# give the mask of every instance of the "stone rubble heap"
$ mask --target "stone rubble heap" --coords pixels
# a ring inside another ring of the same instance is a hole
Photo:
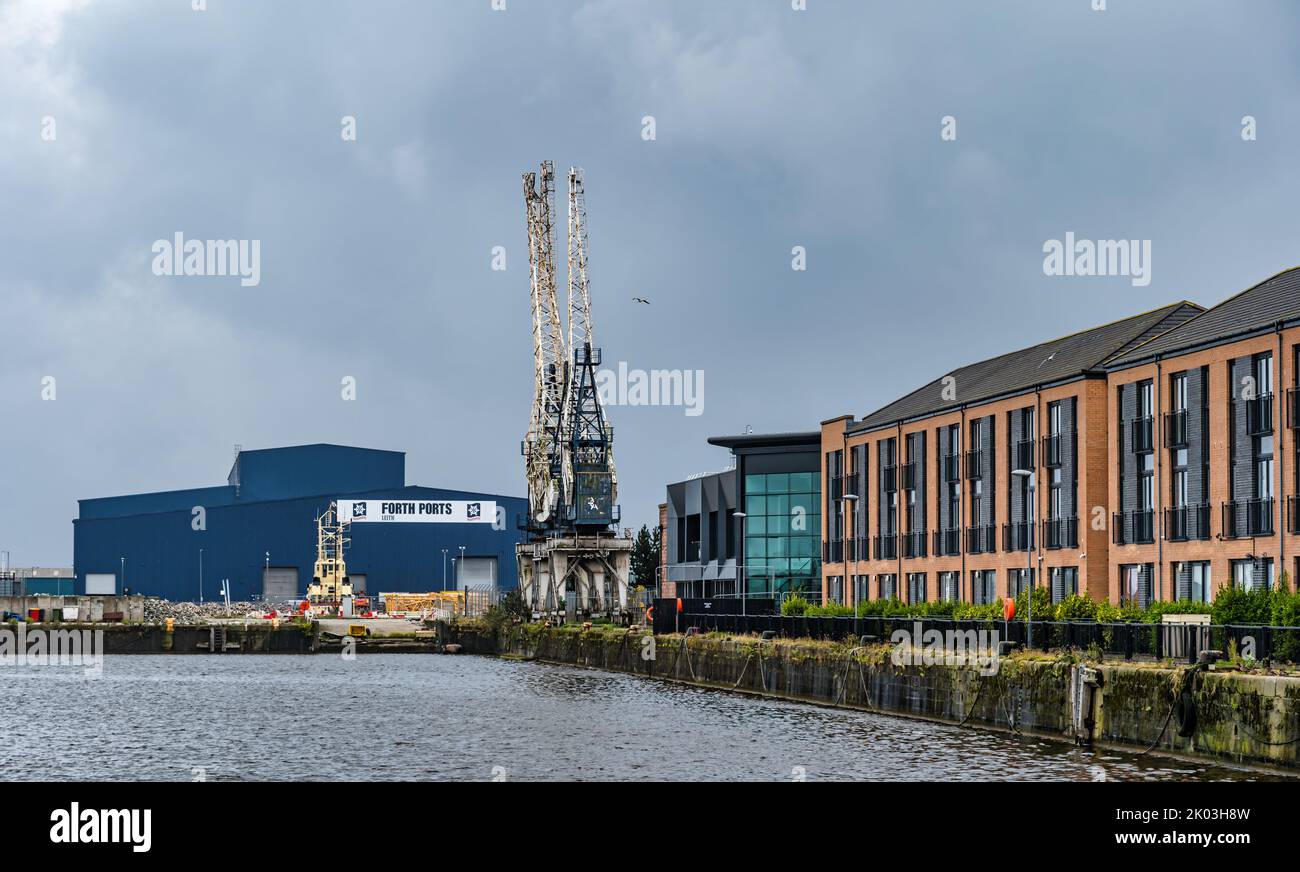
[[[157,623],[171,617],[177,623],[193,623],[215,618],[259,618],[275,609],[283,617],[292,617],[296,612],[296,602],[261,602],[235,601],[227,608],[224,602],[176,602],[149,597],[144,603],[144,622]]]

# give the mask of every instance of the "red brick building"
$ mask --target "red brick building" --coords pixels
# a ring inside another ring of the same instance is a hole
[[[856,421],[847,415],[822,422],[823,597],[845,603],[894,596],[907,601],[951,599],[980,603],[1015,594],[1029,583],[1048,585],[1055,600],[1076,592],[1117,603],[1172,599],[1210,600],[1221,585],[1271,585],[1300,572],[1300,268],[1268,279],[1208,310],[1185,301],[961,368]]]

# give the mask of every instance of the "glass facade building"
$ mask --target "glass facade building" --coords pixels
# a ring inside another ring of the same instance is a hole
[[[820,476],[813,472],[748,473],[744,477],[744,562],[742,570],[750,594],[776,594],[794,591],[821,592],[821,523]]]

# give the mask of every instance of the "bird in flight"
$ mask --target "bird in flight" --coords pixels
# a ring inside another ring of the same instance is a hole
[[[649,305],[649,301],[643,298],[639,297],[634,297],[633,300],[634,302]]]

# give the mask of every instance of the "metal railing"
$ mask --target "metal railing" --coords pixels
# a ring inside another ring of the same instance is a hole
[[[1264,435],[1273,432],[1273,393],[1261,395],[1255,398],[1243,401],[1246,405],[1247,431],[1249,435]]]
[[[926,537],[924,531],[907,533],[903,535],[903,539],[904,557],[908,559],[920,558],[926,556]]]
[[[898,489],[898,469],[897,465],[890,464],[881,467],[881,478],[883,487],[885,492],[896,492]]]
[[[844,541],[839,539],[823,541],[823,561],[827,563],[839,563],[843,561],[844,551]]]
[[[1050,434],[1043,437],[1042,453],[1044,466],[1049,468],[1063,466],[1061,443],[1062,445],[1061,434]]]
[[[1169,541],[1208,540],[1210,535],[1210,505],[1202,504],[1168,508],[1165,511],[1165,536]]]
[[[1112,525],[1112,540],[1114,544],[1149,544],[1154,542],[1154,512],[1150,510],[1139,511],[1119,512],[1113,514]]]
[[[1131,429],[1132,451],[1136,453],[1149,451],[1153,449],[1153,418],[1149,416],[1133,419],[1130,423]]]
[[[1287,423],[1288,429],[1300,429],[1300,388],[1293,387],[1287,390],[1286,413],[1287,411]]]
[[[1024,551],[1031,550],[1034,546],[1034,526],[1026,522],[1003,524],[1003,550],[1008,552],[1015,551]]]
[[[941,461],[942,467],[942,474],[944,482],[951,482],[961,480],[960,459],[960,454],[949,454],[943,456]]]
[[[902,488],[908,490],[916,488],[918,475],[917,464],[914,460],[913,462],[904,463],[901,467]]]
[[[1223,525],[1223,534],[1225,538],[1240,538],[1258,536],[1272,536],[1275,531],[1273,520],[1274,499],[1268,498],[1224,502],[1222,519]]]
[[[965,478],[968,480],[981,478],[983,452],[979,449],[972,449],[965,452],[964,456],[965,470]]]
[[[992,553],[996,552],[996,529],[994,525],[980,525],[966,528],[966,551],[970,554]]]
[[[1044,520],[1043,527],[1044,548],[1051,549],[1072,548],[1078,546],[1077,525],[1078,527],[1078,518],[1055,518]]]
[[[873,549],[874,560],[890,560],[897,559],[898,553],[898,535],[879,535],[874,538]]]
[[[1014,446],[1014,467],[1018,469],[1035,469],[1035,454],[1034,450],[1035,444],[1033,439],[1023,439],[1016,442]]]
[[[933,553],[937,556],[958,556],[961,552],[961,538],[962,530],[958,528],[939,529],[933,532]]]
[[[1300,495],[1293,495],[1288,497],[1287,526],[1288,533],[1300,533]]]
[[[1187,410],[1181,409],[1166,413],[1164,420],[1164,445],[1169,448],[1186,447],[1188,443]]]

